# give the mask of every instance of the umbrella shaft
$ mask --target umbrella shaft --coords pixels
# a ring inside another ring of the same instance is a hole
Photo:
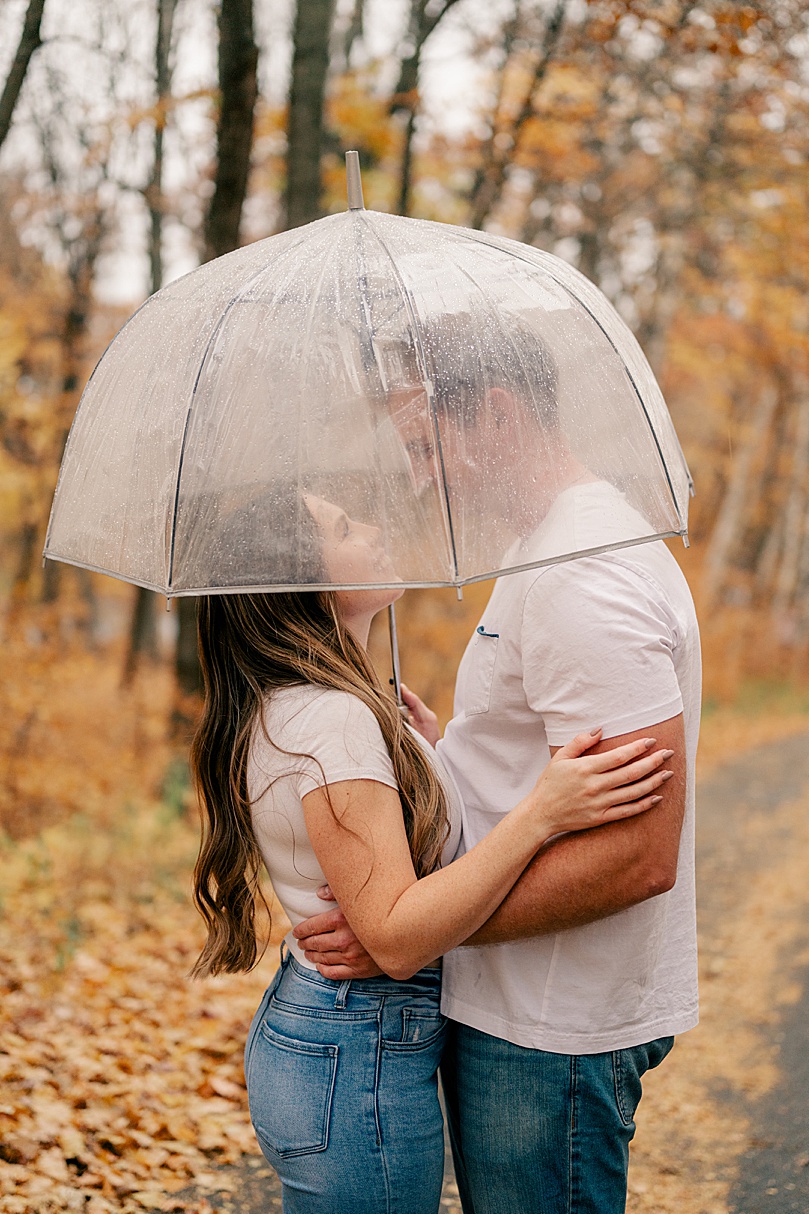
[[[392,682],[397,705],[403,706],[400,687],[401,683],[397,631],[394,604],[391,603],[388,608],[392,672]]]

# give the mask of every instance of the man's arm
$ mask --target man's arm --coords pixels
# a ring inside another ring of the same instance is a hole
[[[567,834],[549,843],[539,852],[495,913],[466,943],[485,944],[548,934],[589,923],[630,907],[671,889],[676,879],[679,844],[685,805],[686,761],[683,719],[681,714],[662,723],[603,741],[591,753],[603,751],[640,737],[655,737],[657,746],[675,751],[667,765],[675,774],[662,789],[663,800],[658,806],[636,817],[586,831]]]
[[[663,800],[659,805],[634,818],[558,837],[536,856],[494,914],[466,943],[484,944],[553,933],[601,919],[669,890],[676,879],[679,842],[685,804],[686,760],[682,714],[670,720],[602,742],[589,753],[599,753],[640,737],[655,737],[657,746],[675,752],[666,764],[675,774],[661,789]],[[324,915],[302,923],[294,930],[309,958],[327,978],[374,977],[379,971],[346,922],[338,907]],[[322,896],[331,898],[331,890],[324,890]]]

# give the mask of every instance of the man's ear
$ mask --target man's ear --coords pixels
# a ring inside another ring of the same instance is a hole
[[[498,387],[488,389],[486,397],[486,407],[489,418],[496,428],[500,429],[515,418],[516,410],[516,403],[512,394],[506,389]]]

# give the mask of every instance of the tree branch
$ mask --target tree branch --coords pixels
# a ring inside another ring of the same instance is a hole
[[[31,58],[37,49],[42,45],[41,28],[45,0],[29,0],[28,6],[21,36],[0,100],[0,148],[4,142],[10,128],[13,114]]]

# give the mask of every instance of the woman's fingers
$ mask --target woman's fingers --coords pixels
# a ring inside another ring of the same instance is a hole
[[[603,824],[612,821],[616,821],[638,815],[651,809],[662,802],[663,798],[661,794],[652,794],[642,799],[614,806],[605,811],[601,820]]]
[[[652,752],[645,755],[641,758],[626,764],[619,768],[604,773],[597,777],[608,788],[623,788],[634,783],[659,769],[673,757],[674,751],[667,749]]]
[[[649,737],[635,740],[596,755],[592,756],[593,769],[601,773],[611,771],[618,768],[651,752],[656,743],[656,739]]]
[[[400,683],[401,697],[409,712],[409,723],[417,732],[421,734],[430,745],[434,746],[440,737],[440,733],[437,716],[423,702],[419,697],[408,688],[406,684]]]
[[[418,695],[411,690],[405,683],[400,682],[400,691],[402,699],[410,711],[420,716],[429,713],[430,711]]]
[[[669,769],[659,769],[646,777],[627,785],[622,785],[604,791],[600,800],[604,808],[630,804],[657,792],[675,774]]]
[[[560,761],[567,759],[577,758],[585,754],[587,750],[598,744],[602,733],[602,727],[597,727],[590,732],[577,734],[569,743],[559,749],[554,757],[555,760]],[[594,767],[598,771],[607,770],[607,767]],[[594,756],[594,760],[598,757]]]

